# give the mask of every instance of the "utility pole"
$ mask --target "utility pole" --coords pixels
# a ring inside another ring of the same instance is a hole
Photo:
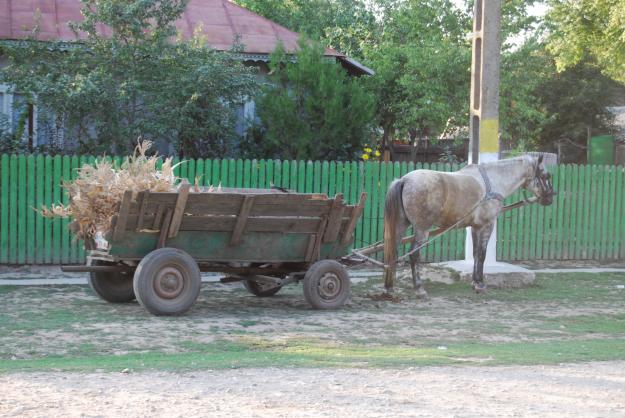
[[[501,29],[501,0],[475,0],[474,11],[470,106],[470,141],[468,162],[474,164],[499,160],[499,93],[500,71]],[[485,264],[496,262],[496,225],[489,241]],[[471,232],[468,232],[465,250],[465,260],[473,260]]]

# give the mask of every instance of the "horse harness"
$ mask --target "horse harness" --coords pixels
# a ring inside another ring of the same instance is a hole
[[[501,194],[492,190],[492,186],[489,178],[487,174],[486,170],[483,165],[478,165],[478,169],[481,175],[485,185],[486,193],[484,200],[499,200],[501,203],[505,200],[504,196]]]

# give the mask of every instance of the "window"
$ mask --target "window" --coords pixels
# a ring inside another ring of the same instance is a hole
[[[21,132],[21,141],[31,149],[37,146],[37,107],[31,103],[28,102],[23,94],[11,92],[7,85],[0,85],[0,110],[3,116],[1,122],[2,129],[7,129],[13,134]]]

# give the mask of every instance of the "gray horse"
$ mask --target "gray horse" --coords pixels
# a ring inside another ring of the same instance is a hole
[[[396,269],[397,257],[397,248],[407,228],[412,225],[415,237],[412,242],[409,256],[415,292],[418,298],[427,298],[427,293],[423,288],[418,265],[421,246],[425,245],[432,228],[437,228],[438,231],[471,226],[473,243],[474,266],[472,279],[475,292],[484,292],[483,268],[487,245],[495,222],[503,206],[503,200],[521,187],[535,194],[540,205],[551,205],[555,193],[550,181],[550,175],[544,167],[542,157],[523,156],[479,165],[468,165],[460,170],[451,173],[428,170],[415,170],[392,183],[388,191],[385,202],[384,239],[385,284],[386,292],[392,292]]]

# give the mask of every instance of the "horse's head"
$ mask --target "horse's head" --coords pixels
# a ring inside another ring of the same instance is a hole
[[[553,198],[557,193],[554,189],[551,180],[551,174],[547,171],[543,162],[543,157],[542,155],[535,159],[533,157],[533,173],[526,183],[525,188],[534,194],[538,199],[538,203],[545,206],[553,203]]]

